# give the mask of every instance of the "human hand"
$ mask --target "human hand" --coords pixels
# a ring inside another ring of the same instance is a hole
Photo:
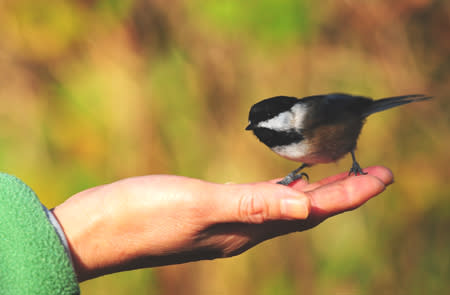
[[[349,177],[344,173],[310,184],[302,180],[297,181],[289,187],[274,183],[278,180],[249,184],[217,184],[179,176],[155,175],[130,178],[86,190],[75,195],[52,210],[63,228],[69,242],[79,282],[109,273],[139,268],[181,263],[191,261],[233,256],[238,254],[267,239],[292,232],[305,230],[315,226],[329,217],[358,207],[372,197],[380,193],[392,182],[393,176],[386,167],[371,167],[364,170],[369,174]]]

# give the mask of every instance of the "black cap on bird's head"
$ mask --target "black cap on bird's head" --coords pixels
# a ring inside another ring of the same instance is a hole
[[[253,130],[257,127],[258,123],[265,121],[278,115],[279,114],[292,108],[293,105],[299,101],[296,97],[281,96],[277,96],[275,97],[269,98],[261,101],[253,105],[250,110],[249,115],[249,125],[244,130]]]

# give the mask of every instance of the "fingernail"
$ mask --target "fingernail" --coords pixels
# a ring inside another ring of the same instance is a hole
[[[281,207],[280,207],[282,215],[285,217],[295,219],[305,219],[308,217],[310,209],[310,203],[308,198],[304,197],[303,198],[289,199],[285,199],[281,200]]]

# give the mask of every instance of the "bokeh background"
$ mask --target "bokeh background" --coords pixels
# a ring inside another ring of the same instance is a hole
[[[283,176],[297,165],[274,155],[251,134],[244,131],[250,106],[261,99],[277,95],[305,96],[330,92],[345,92],[378,98],[413,93],[432,94],[434,100],[392,110],[370,117],[359,140],[357,155],[362,166],[379,164],[391,167],[397,182],[380,196],[359,209],[333,218],[308,232],[293,234],[266,242],[238,257],[120,273],[81,283],[82,294],[435,294],[448,294],[450,287],[450,119],[450,2],[445,0],[403,0],[343,1],[271,0],[251,1],[229,0],[136,0],[110,0],[48,1],[2,0],[0,6],[0,169],[18,176],[31,186],[48,207],[55,206],[80,190],[131,176],[166,173],[200,178],[215,182],[250,182]],[[347,170],[351,160],[347,157],[337,164],[321,165],[308,170],[312,181]]]

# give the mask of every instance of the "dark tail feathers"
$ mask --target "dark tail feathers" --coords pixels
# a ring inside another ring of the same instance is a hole
[[[411,94],[413,95],[408,95],[393,97],[385,98],[377,100],[374,100],[373,102],[367,110],[367,111],[363,113],[363,116],[366,117],[374,113],[379,112],[384,110],[413,102],[421,101],[431,99],[432,97],[431,96],[427,96],[420,94]]]

